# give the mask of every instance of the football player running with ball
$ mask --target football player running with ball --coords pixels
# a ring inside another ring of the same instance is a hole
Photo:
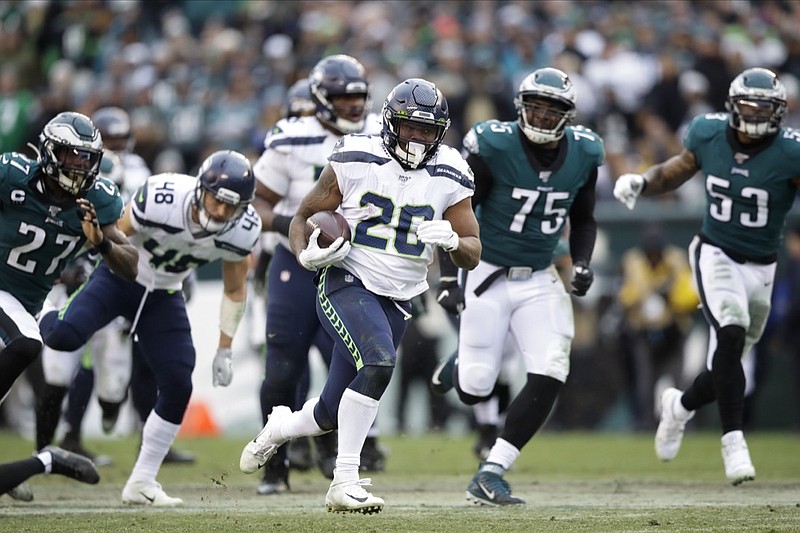
[[[339,442],[333,480],[326,496],[326,508],[332,512],[358,512],[367,514],[381,511],[385,502],[364,489],[371,480],[358,478],[362,448],[396,364],[397,350],[411,314],[411,299],[428,289],[426,276],[437,246],[447,250],[455,264],[468,270],[477,266],[481,251],[478,226],[470,202],[474,187],[470,169],[456,150],[441,144],[450,123],[447,102],[439,89],[424,79],[409,79],[395,87],[384,102],[382,135],[345,135],[336,145],[314,188],[305,196],[291,222],[289,234],[292,250],[301,266],[317,273],[316,314],[335,343],[329,374],[320,396],[307,401],[300,410],[294,412],[287,406],[275,406],[263,430],[243,449],[239,463],[243,472],[252,473],[269,461],[281,445],[293,438],[321,434],[338,428]],[[322,210],[339,210],[349,222],[353,240],[321,248],[317,244],[319,229],[306,238],[303,231],[308,217]]]
[[[263,423],[275,406],[284,405],[299,409],[307,398],[310,348],[315,345],[327,365],[333,351],[334,340],[321,325],[315,309],[316,288],[313,282],[314,274],[299,265],[291,249],[288,236],[290,223],[303,198],[316,183],[336,143],[345,134],[376,134],[380,132],[380,119],[373,113],[369,113],[371,91],[364,67],[354,57],[339,54],[323,57],[309,73],[309,91],[315,110],[313,115],[280,120],[266,137],[264,151],[254,166],[257,183],[255,207],[262,219],[263,230],[273,232],[278,240],[267,275],[266,346],[265,371],[260,393]],[[256,491],[264,496],[290,491],[287,446],[264,468],[262,482]],[[317,465],[326,477],[332,478],[335,459],[336,433],[328,433],[314,439]],[[374,434],[370,443],[375,452]]]
[[[686,423],[700,407],[716,401],[722,427],[721,450],[726,476],[734,486],[755,478],[755,471],[743,433],[745,374],[740,360],[762,336],[770,311],[771,297],[782,230],[800,184],[800,132],[781,126],[787,105],[787,90],[774,73],[764,68],[750,68],[739,74],[730,85],[726,107],[728,112],[700,115],[692,121],[683,140],[684,148],[680,153],[640,174],[623,174],[615,181],[614,196],[632,210],[639,196],[656,196],[675,189],[700,172],[705,183],[706,210],[700,231],[688,248],[694,278],[710,333],[706,367],[685,392],[670,387],[661,396],[661,418],[655,437],[655,454],[663,461],[672,460],[679,451]]]

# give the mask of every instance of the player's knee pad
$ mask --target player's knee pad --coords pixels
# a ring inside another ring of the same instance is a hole
[[[454,372],[454,385],[460,400],[467,405],[474,405],[490,398],[495,388],[496,383],[497,373],[494,369],[487,365],[479,365],[473,364],[465,366],[462,370],[458,361]]]
[[[359,393],[374,399],[379,400],[389,384],[393,371],[393,366],[365,365],[359,372],[349,387]]]
[[[460,390],[468,394],[480,397],[489,397],[494,389],[497,379],[498,371],[489,365],[483,364],[464,364],[459,360],[459,366],[455,372]]]

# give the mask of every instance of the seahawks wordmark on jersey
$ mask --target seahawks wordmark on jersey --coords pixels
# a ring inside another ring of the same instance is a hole
[[[490,194],[481,203],[476,213],[481,229],[482,252],[481,259],[498,266],[526,266],[539,271],[550,265],[576,195],[595,169],[604,162],[604,148],[602,140],[592,131],[581,126],[568,126],[560,143],[555,161],[547,167],[542,167],[537,161],[529,159],[523,147],[524,138],[517,122],[502,122],[493,120],[476,124],[464,138],[464,150],[480,157],[491,171],[493,180]]]
[[[343,197],[339,210],[347,220],[352,232],[352,250],[340,264],[359,278],[369,290],[377,294],[402,300],[407,300],[427,290],[427,270],[434,257],[433,247],[417,241],[416,228],[420,222],[427,220],[440,220],[447,208],[474,194],[474,185],[470,168],[455,149],[443,145],[425,167],[417,170],[405,170],[386,150],[380,137],[354,134],[343,137],[330,156],[330,163],[337,176],[338,184]]]
[[[734,130],[729,127],[729,113],[715,113],[696,117],[690,124],[684,138],[684,146],[694,154],[698,165],[704,174],[707,208],[702,224],[701,233],[720,247],[734,250],[750,258],[766,258],[776,255],[781,244],[782,231],[786,216],[793,203],[797,190],[792,180],[800,176],[800,130],[784,127],[772,138],[750,149],[737,141]]]
[[[36,314],[66,264],[80,252],[87,240],[81,225],[83,213],[72,197],[64,202],[55,202],[45,193],[39,164],[19,153],[3,153],[0,159],[0,289],[15,296],[31,314]],[[112,182],[103,178],[98,178],[93,186],[84,197],[94,205],[100,227],[115,223],[122,215],[123,203],[117,188]]]
[[[233,262],[241,261],[247,258],[260,235],[261,221],[251,205],[231,228],[221,233],[208,233],[190,219],[191,203],[194,197],[197,178],[182,174],[166,173],[150,177],[136,194],[132,202],[132,223],[137,232],[129,239],[139,250],[139,257],[137,282],[149,289],[161,289],[180,290],[183,281],[192,270],[217,259]]]

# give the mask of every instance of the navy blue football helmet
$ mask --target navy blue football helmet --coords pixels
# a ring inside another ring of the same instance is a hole
[[[131,124],[129,115],[124,109],[117,107],[110,106],[101,108],[95,111],[91,118],[96,128],[100,131],[104,145],[104,147],[117,153],[123,153],[133,151],[133,139],[131,135]]]
[[[249,160],[243,155],[235,151],[225,150],[215,152],[205,159],[198,172],[194,198],[194,202],[197,207],[200,225],[206,230],[213,233],[221,233],[231,228],[247,209],[255,197],[256,182]],[[228,220],[222,221],[214,220],[205,209],[204,194],[212,194],[217,201],[235,206],[235,212]]]
[[[431,82],[418,78],[411,78],[397,85],[390,93],[384,103],[382,113],[382,140],[389,153],[406,169],[417,169],[424,165],[438,150],[450,125],[448,104],[440,90]],[[404,138],[401,134],[400,127],[404,121],[412,122],[419,127],[433,128],[435,133],[428,141]]]
[[[89,118],[82,114],[74,112],[62,112],[48,122],[39,136],[38,161],[44,174],[56,182],[60,187],[71,195],[77,197],[83,196],[93,185],[100,169],[100,164],[103,153],[103,143],[100,133]]]
[[[297,81],[291,86],[287,92],[287,97],[286,114],[287,118],[306,116],[315,114],[317,107],[312,97],[311,93],[310,82],[308,78],[304,78]]]
[[[333,55],[322,59],[312,69],[309,77],[311,96],[316,106],[316,115],[319,120],[343,134],[360,132],[364,128],[365,119],[369,109],[370,88],[363,65],[354,58],[347,55]],[[345,116],[341,116],[341,111],[337,112],[331,98],[342,95],[363,95],[365,100],[363,105],[354,106]]]

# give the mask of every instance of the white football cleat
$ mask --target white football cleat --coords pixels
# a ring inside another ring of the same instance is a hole
[[[345,513],[353,513],[372,514],[381,512],[384,505],[384,500],[369,493],[362,487],[367,486],[371,486],[371,478],[365,478],[360,480],[332,483],[326,495],[326,508],[328,512]]]
[[[276,430],[276,425],[280,418],[290,415],[293,411],[287,406],[275,406],[268,418],[268,420],[264,427],[258,435],[243,448],[240,458],[240,470],[247,474],[253,473],[264,466],[271,458],[275,453],[280,445],[287,441],[277,436]]]
[[[179,498],[169,497],[158,482],[138,481],[128,481],[122,491],[122,503],[132,505],[141,505],[157,507],[175,507],[183,504],[183,500]]]
[[[668,388],[662,393],[661,400],[661,416],[655,437],[655,451],[658,458],[663,461],[669,461],[675,458],[679,451],[684,433],[686,423],[694,416],[695,411],[690,411],[688,416],[682,417],[676,414],[676,402],[679,402],[683,392],[674,388]]]
[[[721,449],[725,470],[726,476],[733,485],[738,485],[745,481],[750,481],[755,479],[755,469],[751,461],[749,450],[741,430],[729,432],[722,436],[721,441],[722,446]]]

